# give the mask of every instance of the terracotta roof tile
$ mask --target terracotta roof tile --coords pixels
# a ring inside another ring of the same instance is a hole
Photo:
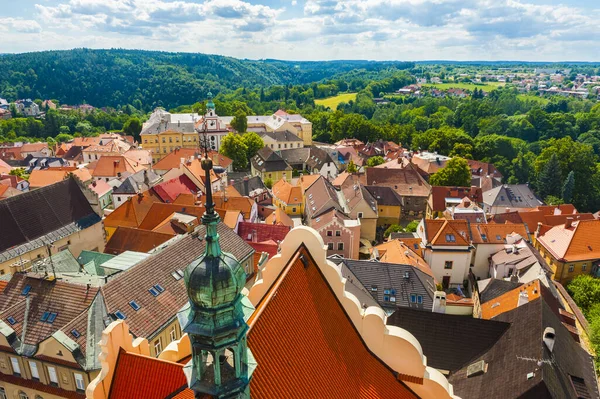
[[[179,195],[184,194],[193,194],[198,193],[199,189],[188,176],[182,174],[178,177],[159,184],[152,187],[152,189],[160,198],[164,202],[175,202]]]
[[[104,219],[104,223],[105,227],[113,227],[115,228],[121,226],[134,227],[138,227],[142,222],[150,210],[153,204],[157,203],[161,203],[161,199],[151,190],[142,193],[142,196],[133,196],[129,198],[122,204],[118,207]]]
[[[143,165],[133,161],[123,156],[103,156],[99,158],[91,176],[98,177],[114,177],[126,172],[133,174],[144,169]]]
[[[264,223],[256,223],[240,222],[238,229],[238,233],[245,241],[252,241],[252,238],[248,239],[249,236],[253,236],[254,232],[256,232],[256,238],[255,242],[262,242],[272,240],[275,242],[283,240],[290,230],[290,227],[281,225],[272,225]]]
[[[396,239],[381,244],[375,247],[380,253],[380,261],[383,262],[398,264],[406,264],[411,265],[429,276],[434,277],[433,273],[429,265],[418,255],[421,252],[419,247],[415,248],[414,245],[410,247],[405,244],[402,239]]]
[[[372,185],[387,186],[393,188],[399,194],[403,196],[413,196],[426,197],[429,195],[430,187],[428,183],[420,176],[415,167],[408,165],[408,166],[396,169],[382,168],[366,168],[366,181],[367,185]]]
[[[181,158],[189,159],[191,157],[197,158],[198,152],[198,148],[178,148],[166,155],[153,165],[153,170],[169,170],[175,168],[179,168],[181,162]]]
[[[526,293],[527,297],[526,301],[529,302],[539,298],[541,294],[540,281],[539,279],[523,285],[493,299],[486,302],[481,305],[482,319],[491,319],[503,313],[513,310],[519,306],[519,299],[522,293]]]
[[[43,187],[59,182],[63,180],[67,177],[69,172],[73,172],[77,169],[74,167],[60,167],[58,168],[52,168],[36,170],[33,170],[29,178],[30,188],[38,188]]]
[[[172,238],[173,234],[162,233],[149,230],[144,230],[136,228],[119,226],[115,231],[107,243],[105,249],[104,253],[115,255],[118,255],[126,251],[144,252],[145,253],[150,251]]]
[[[301,204],[303,200],[302,191],[301,186],[294,186],[288,182],[284,179],[280,179],[272,188],[273,196],[280,200],[288,205],[297,204]]]
[[[251,198],[245,197],[228,197],[226,198],[221,195],[223,194],[219,192],[213,194],[213,202],[216,208],[226,210],[234,210],[242,212],[245,220],[249,220],[251,217],[252,209],[255,205],[255,202]],[[206,197],[202,195],[201,202],[203,205],[206,201]]]
[[[307,253],[303,251],[307,266],[297,256],[291,261],[257,309],[258,318],[251,320],[251,328],[248,334],[248,344],[259,365],[252,376],[250,387],[252,397],[269,398],[306,398],[310,397],[329,398],[412,398],[416,397],[385,364],[371,354],[329,286],[326,279]],[[292,334],[280,334],[282,330],[295,332]]]
[[[483,202],[482,191],[479,187],[452,187],[432,186],[428,201],[430,206],[434,212],[443,211],[446,209],[446,198],[461,199],[465,197],[474,202],[480,204]]]
[[[600,259],[600,220],[580,220],[572,223],[571,227],[564,227],[567,225],[561,225],[553,227],[542,235],[542,234],[537,237],[538,242],[542,245],[557,259],[569,262],[584,260]]]
[[[519,234],[523,239],[528,239],[527,229],[524,224],[494,224],[470,223],[471,239],[474,244],[485,244],[489,243],[494,244],[504,244],[506,241],[506,236],[513,233]]]
[[[118,356],[109,395],[110,399],[132,399],[136,398],[151,399],[162,399],[170,397],[175,392],[187,388],[187,381],[183,371],[183,365],[132,353],[121,350]],[[157,382],[161,383],[148,384],[149,381]]]
[[[275,224],[282,225],[290,227],[294,227],[294,223],[290,216],[285,213],[282,209],[276,208],[265,220],[265,224]]]
[[[433,245],[456,246],[466,246],[470,245],[470,241],[468,223],[464,220],[436,220],[426,219],[425,222],[427,234],[427,239],[428,243]]]

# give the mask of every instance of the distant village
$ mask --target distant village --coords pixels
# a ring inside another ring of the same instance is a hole
[[[351,137],[329,144],[313,141],[312,123],[301,115],[280,110],[271,115],[247,116],[247,132],[257,132],[265,145],[249,161],[248,171],[236,171],[221,150],[224,137],[235,132],[231,116],[218,115],[209,101],[205,114],[171,113],[158,107],[144,124],[139,139],[119,133],[107,133],[56,144],[15,142],[0,144],[0,398],[168,398],[229,397],[227,393],[251,392],[253,397],[353,397],[359,391],[377,392],[370,397],[486,398],[491,397],[599,398],[598,384],[587,337],[588,323],[564,286],[582,273],[600,278],[600,214],[580,213],[572,204],[546,205],[527,184],[507,184],[494,164],[468,159],[472,184],[468,187],[431,186],[429,177],[445,168],[452,158],[429,150],[411,151],[392,141],[363,142]],[[521,91],[582,97],[599,96],[600,76],[578,76],[567,86],[562,84],[569,71],[537,70],[530,74],[478,74],[470,79],[475,83],[494,81],[514,85]],[[433,76],[399,90],[401,95],[467,96],[465,89],[438,89],[424,85],[443,81]],[[11,105],[0,99],[0,117],[10,118],[13,107],[26,116],[40,117],[56,104],[20,100]],[[206,255],[220,250],[219,282],[202,280],[192,265],[206,267]],[[209,312],[219,313],[228,335],[200,322]],[[92,106],[60,107],[88,113]],[[382,156],[384,163],[371,167],[367,161]],[[187,286],[195,275],[198,286]]]

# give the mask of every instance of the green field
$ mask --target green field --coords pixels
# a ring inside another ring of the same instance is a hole
[[[439,89],[446,90],[451,88],[462,89],[473,91],[476,88],[488,92],[492,91],[499,87],[504,86],[504,83],[494,82],[489,82],[484,84],[460,83],[449,83],[427,84],[423,84],[423,86],[434,87]]]
[[[357,93],[344,93],[336,96],[323,99],[319,99],[315,100],[315,105],[321,105],[325,107],[328,107],[333,110],[336,110],[338,105],[343,102],[348,102],[351,100],[355,100]]]
[[[518,93],[517,98],[523,101],[533,101],[537,102],[541,105],[545,105],[545,104],[549,103],[549,99],[533,95],[525,94],[519,94]]]

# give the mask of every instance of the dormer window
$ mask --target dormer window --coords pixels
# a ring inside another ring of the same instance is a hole
[[[456,238],[454,234],[446,234],[445,237],[447,242],[456,242]]]

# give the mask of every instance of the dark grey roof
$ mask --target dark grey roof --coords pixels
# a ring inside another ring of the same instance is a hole
[[[522,285],[522,283],[503,280],[501,279],[493,279],[493,277],[483,290],[479,293],[480,299],[480,303],[484,303],[494,299]]]
[[[68,166],[68,162],[62,158],[50,157],[40,156],[42,157],[36,157],[29,155],[24,159],[26,167],[26,172],[30,173],[34,170],[46,169],[50,167],[55,167]]]
[[[504,184],[483,193],[483,201],[485,205],[500,207],[523,208],[533,208],[545,204],[540,200],[538,199],[527,184],[511,185]]]
[[[73,160],[82,155],[82,153],[83,147],[79,146],[73,146],[68,149],[66,153],[64,154],[63,159],[68,160]]]
[[[152,187],[160,182],[161,177],[155,173],[152,169],[145,169],[140,171],[139,171],[134,174],[127,177],[119,187],[113,189],[113,194],[135,194],[141,192],[147,191]]]
[[[266,132],[268,131],[258,133],[260,137],[267,136],[278,142],[296,142],[301,141],[303,140],[296,135],[286,130],[287,131]]]
[[[483,360],[487,365],[487,371],[479,375],[467,377],[468,364],[450,376],[448,381],[453,385],[455,394],[460,397],[473,399],[504,398],[524,397],[529,398],[600,398],[592,358],[573,338],[552,309],[553,305],[546,300],[549,295],[542,293],[542,297],[520,306],[513,310],[499,315],[494,320],[511,323],[511,327],[506,332],[489,351],[475,359],[470,364]],[[553,328],[555,333],[555,341],[552,353],[543,342],[544,331],[548,327]],[[575,392],[575,385],[580,392]],[[542,291],[547,289],[542,285]]]
[[[95,213],[77,183],[72,177],[61,182],[0,201],[0,251],[4,252],[1,256],[15,257],[6,252],[14,250],[19,246],[24,245],[30,250],[42,246],[44,242],[38,242],[45,237],[52,242],[61,237],[90,226],[101,221],[100,217]]]
[[[264,146],[262,149],[258,151],[257,155],[253,157],[251,161],[255,169],[264,172],[287,170],[292,170],[291,166],[280,156],[269,148]]]
[[[434,368],[451,372],[458,370],[490,349],[506,331],[510,327],[510,323],[479,319],[468,316],[462,316],[420,311],[412,309],[399,307],[387,320],[387,324],[400,327],[410,332],[419,342],[427,359],[427,364]]]
[[[263,182],[259,175],[254,177],[248,178],[248,181],[243,179],[234,183],[233,185],[236,190],[243,196],[249,196],[250,192],[254,191],[258,189],[262,189],[266,190],[266,187]]]
[[[327,151],[325,151],[317,147],[310,147],[310,152],[308,160],[307,158],[307,163],[310,168],[319,170],[320,171],[323,166],[327,163],[333,162],[333,160]]]
[[[378,205],[391,206],[398,206],[402,205],[402,197],[397,193],[391,187],[383,186],[364,186],[365,188],[372,196],[376,201]]]
[[[433,294],[435,290],[434,278],[410,265],[388,263],[366,260],[355,260],[345,259],[341,262],[342,275],[349,280],[354,276],[359,281],[353,280],[352,284],[360,284],[373,296],[381,306],[387,308],[408,307],[427,311],[431,311],[433,304]],[[422,304],[411,303],[410,298],[411,294],[420,295],[423,299]],[[385,295],[395,296],[395,302],[383,300]],[[404,278],[407,272],[409,278]],[[387,289],[389,293],[385,294]],[[348,271],[352,272],[351,276]]]
[[[310,155],[310,149],[307,147],[302,148],[286,149],[279,151],[280,156],[291,165],[302,164],[306,163]]]

